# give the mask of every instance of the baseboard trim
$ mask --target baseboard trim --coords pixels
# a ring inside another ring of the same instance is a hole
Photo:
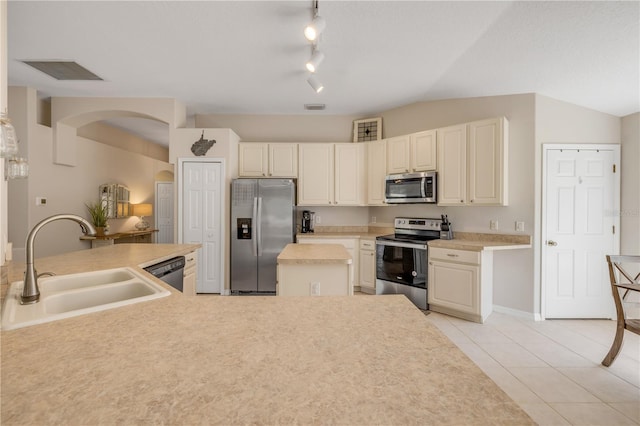
[[[493,305],[493,311],[496,312],[505,314],[525,319],[536,321],[541,321],[542,319],[540,313],[532,313],[502,306],[497,305]]]

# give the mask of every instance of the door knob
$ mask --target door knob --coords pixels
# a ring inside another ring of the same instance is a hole
[[[547,243],[548,246],[557,246],[557,242],[556,242],[552,240],[548,240]]]

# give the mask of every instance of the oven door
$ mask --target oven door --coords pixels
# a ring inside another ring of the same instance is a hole
[[[427,285],[427,248],[426,244],[409,243],[395,241],[381,240],[376,240],[376,279],[426,289]]]

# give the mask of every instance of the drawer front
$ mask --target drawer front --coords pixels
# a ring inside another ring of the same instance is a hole
[[[480,252],[475,251],[459,250],[454,249],[434,248],[429,248],[428,252],[430,259],[439,259],[447,261],[465,263],[480,265]]]
[[[371,250],[371,251],[375,250],[375,241],[369,240],[361,240],[360,243],[360,248],[363,250]]]

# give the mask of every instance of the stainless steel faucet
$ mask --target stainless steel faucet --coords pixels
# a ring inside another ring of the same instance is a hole
[[[95,235],[96,231],[92,224],[85,219],[77,215],[69,214],[59,214],[44,219],[35,225],[28,235],[26,242],[26,268],[24,280],[24,286],[21,298],[21,304],[33,304],[39,301],[40,294],[37,282],[38,275],[34,263],[34,242],[36,235],[41,228],[45,225],[56,220],[66,219],[77,222],[85,235]]]

